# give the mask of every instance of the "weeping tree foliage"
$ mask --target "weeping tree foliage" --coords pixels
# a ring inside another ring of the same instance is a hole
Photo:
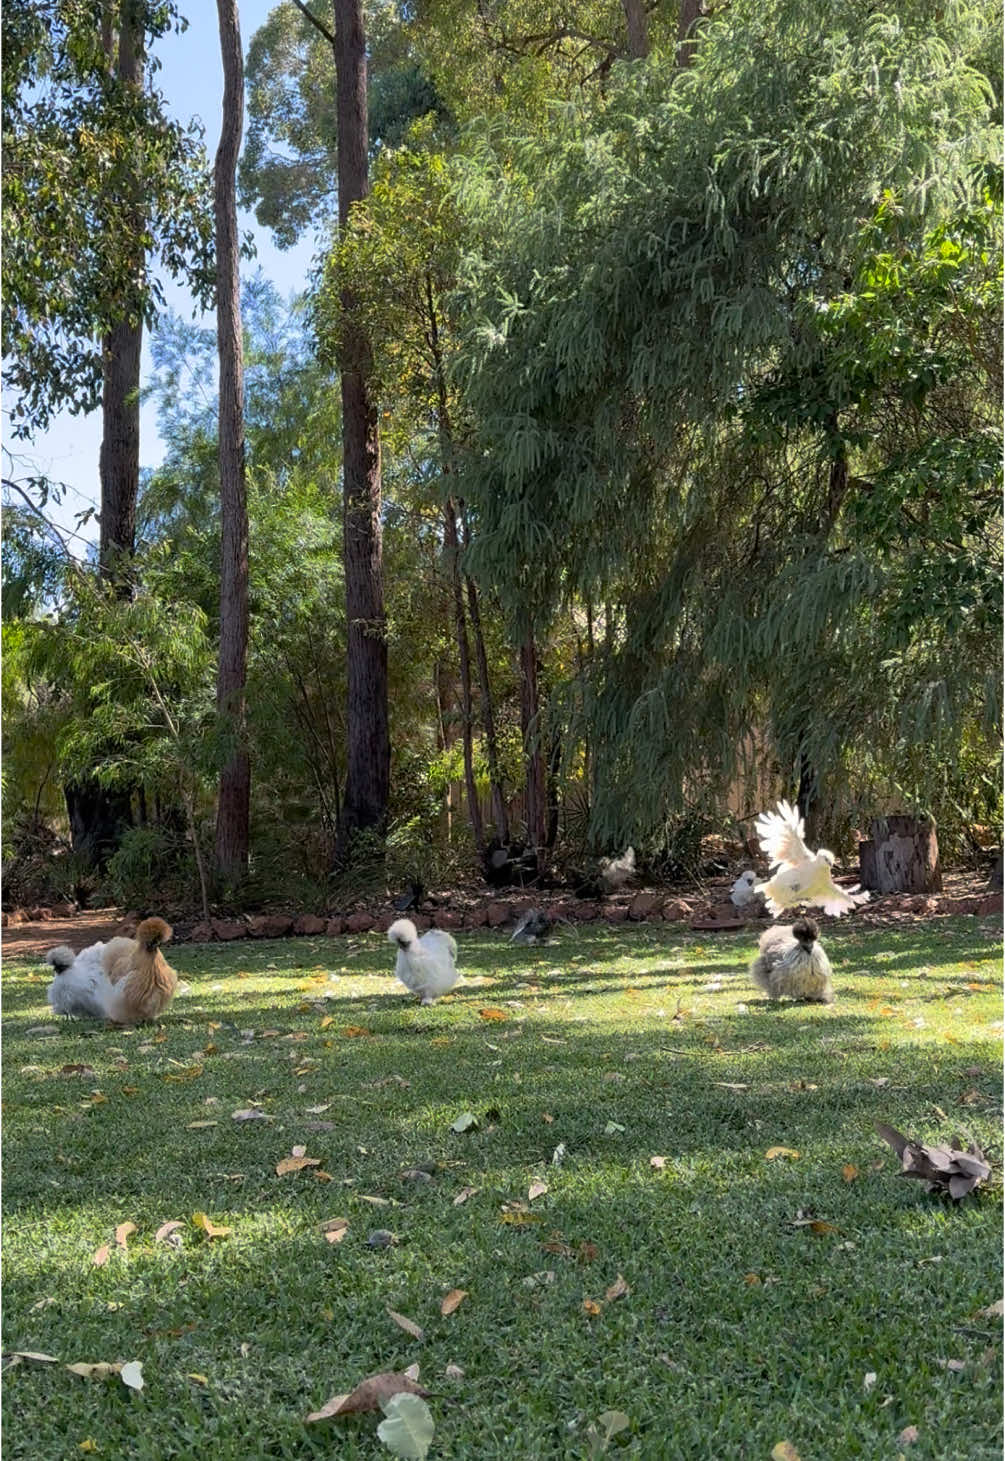
[[[740,3],[706,21],[689,69],[660,54],[615,74],[603,108],[555,107],[550,135],[523,140],[490,130],[473,154],[460,195],[490,245],[471,261],[462,297],[468,326],[459,374],[476,427],[464,485],[480,516],[471,565],[498,593],[512,622],[548,625],[564,602],[607,603],[611,612],[575,697],[596,746],[594,833],[601,838],[658,834],[668,815],[722,793],[750,752],[773,755],[787,787],[807,764],[828,786],[869,765],[892,793],[934,804],[949,749],[993,722],[997,707],[985,695],[985,659],[936,668],[961,625],[925,599],[934,572],[955,583],[954,602],[983,650],[993,648],[988,534],[970,531],[994,498],[993,359],[955,379],[960,353],[975,328],[986,346],[995,330],[993,219],[972,166],[987,155],[991,88],[975,64],[987,39],[984,11],[972,5],[902,7],[897,16],[778,0],[769,5]],[[925,539],[901,507],[928,471],[925,452],[972,463],[927,493],[953,504],[963,536],[953,569],[933,561],[936,507]],[[865,499],[894,513],[899,534],[865,530]],[[955,278],[937,263],[952,253]]]

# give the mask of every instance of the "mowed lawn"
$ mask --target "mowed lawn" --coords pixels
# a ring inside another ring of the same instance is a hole
[[[519,950],[488,930],[458,936],[466,983],[426,1010],[391,977],[394,952],[382,936],[178,947],[171,959],[189,985],[158,1026],[124,1032],[50,1017],[44,967],[8,962],[3,974],[4,1349],[52,1354],[61,1363],[9,1362],[5,1375],[4,1458],[241,1461],[285,1457],[386,1458],[374,1414],[307,1425],[305,1416],[372,1373],[418,1364],[436,1427],[430,1457],[528,1461],[603,1454],[602,1412],[620,1411],[631,1423],[607,1444],[607,1454],[651,1458],[766,1458],[783,1441],[804,1461],[1001,1457],[1001,1319],[984,1312],[1002,1298],[1000,929],[995,921],[955,918],[893,928],[828,925],[823,935],[835,969],[836,1006],[771,1006],[745,977],[757,934],[700,935],[669,927],[562,927],[549,946]],[[879,1119],[927,1141],[976,1138],[995,1165],[991,1182],[956,1208],[926,1194],[874,1132]],[[141,1361],[145,1389],[70,1374],[64,1363]],[[320,1164],[276,1175],[295,1146]],[[340,1243],[328,1242],[320,1225],[336,1217],[349,1223]],[[191,1220],[198,1212],[231,1233],[213,1237]],[[423,1329],[419,1340],[396,1324],[389,1307]],[[466,1296],[445,1316],[440,1303],[455,1288]],[[167,1221],[180,1222],[173,1239],[154,1238]],[[469,1112],[477,1128],[451,1130]]]

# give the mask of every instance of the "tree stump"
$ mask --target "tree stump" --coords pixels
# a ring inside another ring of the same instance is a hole
[[[1003,891],[1003,851],[1000,847],[996,852],[989,876],[988,887],[990,891]]]
[[[861,886],[883,893],[900,892],[927,893],[942,891],[942,879],[935,825],[931,819],[898,814],[874,820],[871,827],[872,841],[859,843]]]

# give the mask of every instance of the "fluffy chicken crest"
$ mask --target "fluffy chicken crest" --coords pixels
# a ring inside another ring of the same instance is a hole
[[[755,889],[764,895],[768,910],[774,917],[787,908],[805,904],[821,907],[826,914],[839,916],[868,901],[870,894],[855,887],[847,891],[836,885],[831,875],[834,856],[827,848],[811,853],[804,843],[804,822],[796,809],[783,799],[775,812],[761,813],[755,824],[761,848],[769,860],[772,871],[769,880],[755,884]]]

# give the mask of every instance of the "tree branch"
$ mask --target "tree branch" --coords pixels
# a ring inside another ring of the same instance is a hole
[[[302,0],[292,0],[292,2],[300,12],[330,44],[334,49],[335,43],[334,33],[327,28],[322,21],[311,12]]]

